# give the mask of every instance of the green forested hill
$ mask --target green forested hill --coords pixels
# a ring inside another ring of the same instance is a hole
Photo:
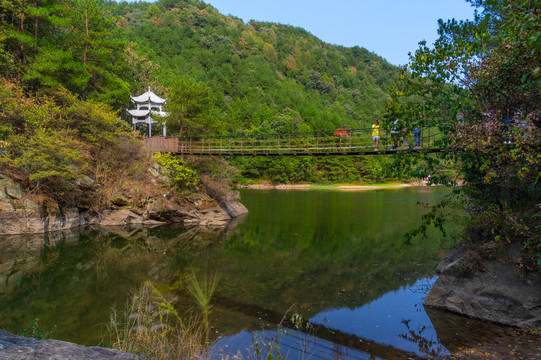
[[[46,0],[34,1],[10,0],[0,3],[0,74],[9,79],[16,79],[28,92],[53,92],[63,87],[81,99],[109,104],[115,112],[130,107],[129,95],[138,93],[150,85],[160,95],[170,99],[170,135],[176,135],[182,127],[192,135],[332,130],[338,127],[356,128],[368,125],[378,118],[388,98],[388,89],[399,70],[380,57],[360,47],[347,48],[324,43],[303,29],[285,25],[252,21],[247,24],[237,18],[223,15],[211,6],[199,0],[164,0],[153,3],[140,2],[134,3],[93,0]]]
[[[141,90],[155,75],[167,97],[180,79],[184,85],[186,79],[208,86],[215,105],[213,129],[229,133],[250,132],[274,132],[330,130],[340,127],[359,127],[369,125],[380,113],[387,99],[387,90],[397,72],[396,68],[380,57],[360,47],[348,48],[326,44],[303,29],[285,25],[252,21],[246,25],[241,19],[223,15],[211,6],[196,0],[164,0],[154,3],[109,3],[112,12],[119,16],[117,23],[125,32],[133,56],[145,56],[155,64],[147,79],[140,78]],[[209,126],[199,127],[196,120],[191,126],[197,134]]]
[[[360,47],[348,48],[326,44],[303,29],[279,24],[251,22],[247,24],[237,18],[223,15],[209,5],[197,0],[164,0],[153,3],[133,3],[96,0],[7,0],[0,3],[0,168],[15,172],[39,188],[47,180],[50,184],[65,183],[83,173],[90,173],[100,166],[100,158],[92,156],[109,147],[115,136],[129,136],[125,109],[131,107],[129,96],[138,94],[150,86],[158,95],[168,98],[168,136],[200,136],[333,130],[339,127],[357,128],[368,126],[379,117],[388,99],[387,91],[399,70],[376,55]],[[345,159],[308,159],[266,159],[238,160],[235,164],[244,176],[279,181],[359,181],[370,175],[371,180],[382,179],[381,160]],[[64,147],[72,151],[71,140],[92,148],[91,154],[73,174],[73,161],[60,156]],[[36,140],[39,134],[54,134],[60,130],[67,142],[51,144],[58,137]],[[35,143],[32,151],[52,155],[45,161],[36,158],[22,145]],[[118,135],[102,127],[103,120],[112,126]],[[26,156],[33,161],[31,166],[20,161]],[[85,110],[74,112],[73,107]]]

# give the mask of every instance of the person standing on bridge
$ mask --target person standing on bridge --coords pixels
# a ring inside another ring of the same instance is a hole
[[[419,126],[415,126],[413,132],[415,144],[415,149],[420,149],[421,145],[421,127]]]
[[[379,121],[377,120],[375,120],[375,122],[372,126],[372,138],[374,142],[374,151],[378,151],[379,149],[379,142],[380,136]]]

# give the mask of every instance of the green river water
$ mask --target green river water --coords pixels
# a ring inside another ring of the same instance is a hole
[[[412,245],[404,245],[403,234],[419,223],[420,217],[426,210],[422,204],[435,202],[448,191],[443,188],[413,187],[404,189],[346,192],[329,190],[281,191],[243,190],[240,196],[251,213],[234,221],[225,229],[212,230],[171,225],[148,228],[95,228],[52,234],[0,238],[0,328],[16,333],[24,329],[30,320],[39,318],[40,328],[46,330],[55,327],[53,338],[89,345],[107,344],[107,325],[112,306],[121,309],[131,294],[148,279],[170,297],[176,306],[188,312],[198,311],[182,283],[191,270],[201,277],[219,273],[220,281],[212,301],[211,325],[213,357],[217,359],[239,353],[245,358],[253,358],[253,340],[275,334],[276,326],[291,307],[318,330],[308,334],[291,331],[280,337],[280,351],[289,358],[405,359],[417,356],[448,354],[451,348],[464,345],[474,332],[477,339],[488,328],[482,324],[442,312],[424,308],[421,303],[435,280],[435,269],[449,245],[436,230],[425,239],[415,240]],[[450,227],[451,236],[456,232]]]

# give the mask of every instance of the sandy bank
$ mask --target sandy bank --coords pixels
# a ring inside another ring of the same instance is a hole
[[[352,191],[362,191],[384,189],[393,189],[417,186],[425,186],[426,184],[420,182],[418,183],[396,184],[366,185],[323,185],[301,184],[260,184],[238,185],[238,188],[243,188],[261,190],[329,190]]]

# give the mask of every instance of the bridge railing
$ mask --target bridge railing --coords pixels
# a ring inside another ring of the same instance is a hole
[[[259,134],[240,136],[208,137],[195,137],[179,139],[178,153],[200,155],[208,154],[221,155],[300,155],[364,153],[375,151],[371,127],[361,129],[340,129],[335,131],[325,132],[272,134]],[[391,134],[381,130],[378,151],[383,152],[405,150],[411,147],[420,150],[434,149],[436,141],[441,138],[440,133],[434,128],[421,128],[420,143],[416,144],[413,133],[400,132]]]

